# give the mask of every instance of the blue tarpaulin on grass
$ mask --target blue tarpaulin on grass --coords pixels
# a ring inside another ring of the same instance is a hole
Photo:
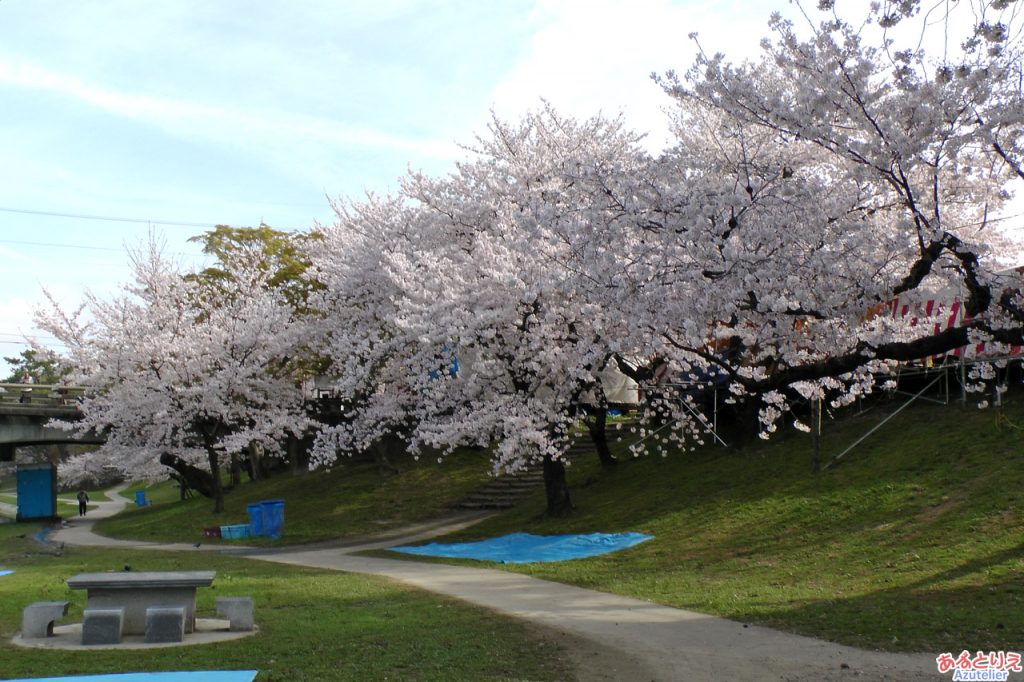
[[[254,670],[238,670],[236,671],[191,671],[112,674],[38,678],[27,678],[15,680],[9,682],[156,682],[252,682],[258,671]]]
[[[12,570],[0,570],[0,576],[11,574],[15,571]]]
[[[560,561],[595,556],[627,548],[653,538],[653,536],[633,532],[625,533],[599,533],[549,536],[541,536],[525,533],[515,533],[492,539],[474,542],[448,544],[434,543],[418,546],[402,546],[388,548],[393,551],[416,555],[455,558],[465,558],[506,563],[524,563]]]

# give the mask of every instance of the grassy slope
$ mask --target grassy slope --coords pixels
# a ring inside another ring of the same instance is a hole
[[[537,576],[864,646],[898,650],[1019,650],[1024,641],[1024,407],[1019,397],[1000,411],[919,405],[908,409],[844,458],[840,465],[817,476],[810,473],[811,436],[793,432],[739,455],[708,447],[701,452],[623,462],[615,471],[603,471],[592,461],[579,462],[570,473],[577,513],[563,520],[537,518],[540,498],[461,533],[460,538],[487,537],[520,530],[547,533],[636,530],[653,534],[656,539],[624,552],[573,562],[503,567]],[[824,451],[829,457],[876,425],[891,404],[825,427]]]
[[[149,489],[147,496],[154,504],[143,508],[130,508],[126,513],[98,524],[98,531],[114,536],[157,541],[203,541],[202,528],[248,522],[247,504],[269,499],[285,499],[284,537],[280,541],[244,540],[249,544],[295,544],[338,538],[370,535],[440,515],[449,504],[486,482],[489,466],[485,452],[459,451],[440,464],[434,461],[402,461],[400,474],[379,471],[375,465],[342,462],[331,471],[300,476],[279,475],[264,481],[244,483],[226,496],[224,514],[213,515],[211,502],[199,496],[180,504],[176,485],[164,483]],[[133,500],[135,487],[130,487],[125,494]]]
[[[40,553],[33,541],[21,535],[35,531],[36,525],[0,523],[0,568],[14,568],[15,573],[0,578],[0,678],[136,671],[227,669],[259,669],[258,682],[345,680],[565,680],[569,674],[566,661],[557,647],[516,621],[387,581],[363,576],[280,565],[207,554],[132,551],[68,547],[60,557]],[[254,595],[259,633],[242,640],[177,649],[69,652],[19,648],[10,643],[10,637],[20,628],[21,608],[34,601],[59,599],[73,602],[66,622],[80,621],[85,594],[67,589],[65,579],[81,571],[118,570],[128,561],[134,570],[216,569],[218,574],[212,589],[198,590],[198,616],[214,618],[214,599],[220,595]]]
[[[600,470],[594,458],[579,462],[569,472],[576,515],[564,520],[542,519],[543,499],[540,493],[513,510],[467,530],[458,538],[483,537],[522,530],[544,533],[637,530],[654,534],[657,539],[624,552],[574,562],[503,567],[553,579],[859,645],[898,650],[1020,649],[1024,644],[1024,517],[1020,495],[1024,493],[1024,403],[1019,395],[1001,411],[919,405],[909,408],[845,458],[841,465],[815,477],[810,472],[810,436],[793,432],[739,455],[711,447],[692,453],[625,461],[612,472]],[[103,527],[106,532],[147,539],[192,540],[203,526],[245,520],[245,502],[272,497],[286,498],[286,541],[303,541],[364,534],[429,516],[484,478],[485,465],[471,453],[439,466],[432,462],[411,468],[399,476],[382,476],[372,467],[348,466],[332,473],[246,484],[228,498],[228,513],[214,521],[206,499],[137,510]],[[825,426],[825,456],[842,450],[899,403],[891,403]]]

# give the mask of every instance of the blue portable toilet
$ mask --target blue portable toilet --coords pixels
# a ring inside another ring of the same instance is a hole
[[[16,521],[23,521],[44,519],[48,520],[57,518],[56,503],[57,487],[56,466],[48,464],[31,464],[19,465],[16,470],[17,510]]]
[[[265,536],[272,539],[278,539],[282,537],[284,518],[284,514],[285,500],[277,499],[279,500],[265,500],[260,503],[262,510],[262,529]]]

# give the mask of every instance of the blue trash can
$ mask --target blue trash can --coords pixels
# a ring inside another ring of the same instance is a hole
[[[135,501],[137,506],[142,507],[147,505],[146,494],[144,490],[137,490],[135,493]]]
[[[249,517],[249,532],[251,537],[259,537],[263,535],[263,513],[261,503],[255,503],[247,504],[247,510]]]
[[[265,500],[260,503],[262,510],[262,514],[263,532],[264,536],[273,539],[278,539],[282,537],[284,518],[284,514],[285,500]]]

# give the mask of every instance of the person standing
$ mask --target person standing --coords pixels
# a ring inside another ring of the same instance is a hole
[[[78,492],[77,496],[79,507],[79,516],[86,516],[87,503],[89,502],[89,497],[86,491],[83,489]]]

